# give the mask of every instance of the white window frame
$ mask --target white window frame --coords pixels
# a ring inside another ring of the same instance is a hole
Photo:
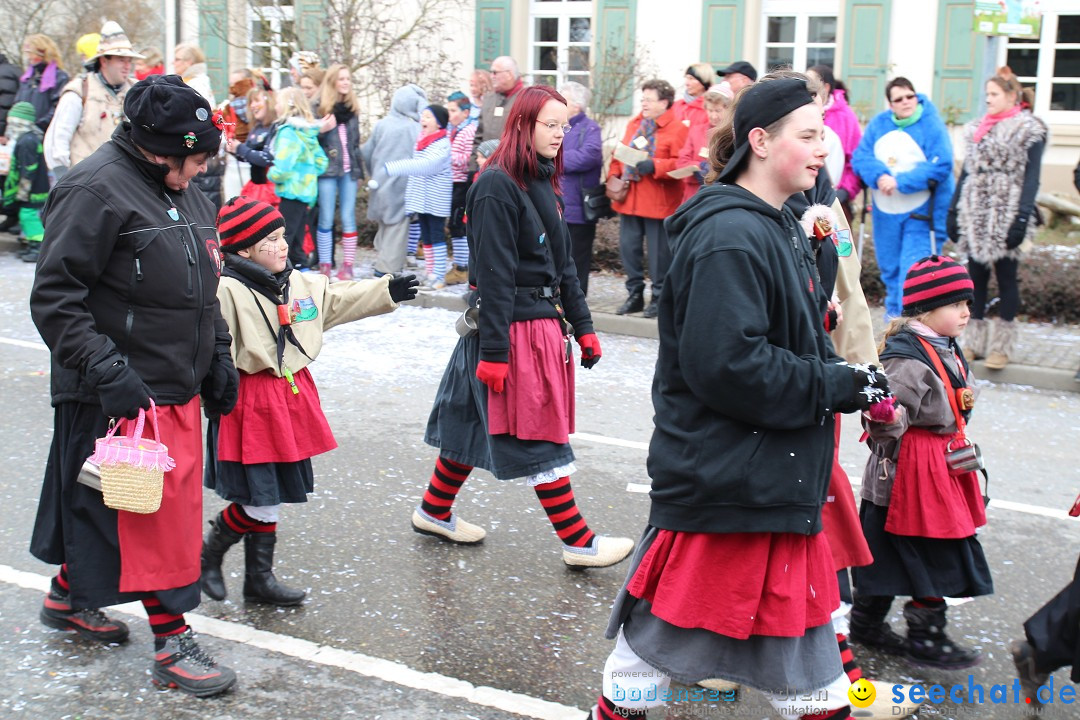
[[[1069,49],[1080,50],[1080,43],[1056,43],[1059,15],[1080,15],[1074,8],[1068,12],[1043,12],[1039,43],[1018,43],[1015,47],[1035,47],[1039,50],[1036,76],[1017,76],[1022,85],[1035,87],[1035,101],[1033,112],[1048,123],[1076,125],[1080,124],[1080,111],[1050,110],[1052,84],[1080,84],[1080,77],[1054,77],[1053,72],[1055,49]],[[1000,43],[998,67],[1006,64],[1009,43]]]
[[[281,81],[289,75],[288,61],[292,51],[283,52],[283,43],[255,42],[252,33],[252,27],[256,22],[265,21],[269,23],[271,33],[281,37],[281,22],[292,21],[295,29],[295,9],[289,0],[265,0],[265,3],[257,7],[247,6],[247,31],[249,40],[248,65],[263,72],[270,81],[272,88],[276,90],[289,85]],[[259,59],[256,48],[269,48],[271,56],[271,67],[260,67],[255,64]]]
[[[564,0],[550,1],[530,0],[529,6],[527,62],[523,72],[534,83],[539,76],[554,75],[556,79],[555,88],[567,81],[579,81],[585,77],[585,86],[590,86],[591,71],[569,71],[569,51],[571,47],[582,47],[587,49],[589,54],[589,68],[595,63],[594,50],[594,43],[596,27],[595,4],[594,0]],[[558,20],[557,41],[554,45],[557,49],[556,70],[542,70],[535,66],[536,58],[536,49],[538,45],[549,46],[553,44],[546,41],[542,43],[536,37],[536,20],[542,18],[554,18]],[[590,42],[570,42],[570,18],[588,17],[590,21]]]
[[[762,4],[762,20],[760,34],[760,53],[758,66],[764,74],[770,69],[767,60],[769,47],[793,47],[793,69],[800,72],[807,68],[807,48],[832,48],[834,52],[834,63],[839,51],[840,42],[839,21],[841,14],[840,0],[812,0],[805,2],[801,0],[764,0]],[[830,17],[836,20],[838,29],[835,43],[809,43],[807,39],[810,17]],[[768,43],[768,21],[770,17],[796,17],[794,43]]]

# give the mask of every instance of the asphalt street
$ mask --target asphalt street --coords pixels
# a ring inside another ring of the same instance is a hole
[[[202,701],[154,689],[148,680],[152,639],[145,621],[131,615],[132,639],[125,647],[93,647],[37,623],[41,592],[55,568],[38,563],[27,551],[51,429],[48,389],[49,356],[29,318],[27,299],[33,271],[2,245],[0,256],[0,381],[3,385],[0,553],[0,718],[483,718],[580,718],[595,700],[604,661],[613,644],[602,636],[611,602],[624,579],[626,566],[574,573],[561,564],[560,545],[531,490],[478,472],[467,482],[455,507],[462,518],[488,528],[487,540],[475,548],[452,546],[413,533],[408,520],[429,478],[436,452],[421,441],[428,411],[454,341],[452,311],[413,307],[332,330],[312,371],[340,448],[315,460],[316,490],[307,504],[284,507],[279,528],[277,575],[284,581],[310,590],[304,607],[279,610],[245,604],[240,597],[243,553],[235,550],[225,560],[230,599],[204,603],[191,618],[208,649],[241,676],[236,690],[220,698]],[[957,605],[950,613],[950,630],[985,653],[984,664],[970,672],[976,684],[1012,683],[1013,669],[1006,648],[1024,619],[1070,579],[1080,547],[1080,525],[1064,515],[1079,489],[1080,395],[984,384],[970,432],[982,447],[992,476],[989,523],[981,535],[995,578],[996,595]],[[578,370],[575,491],[581,508],[594,531],[638,537],[648,516],[646,449],[652,426],[650,390],[657,341],[602,334],[603,360],[591,371]],[[969,673],[929,672],[855,648],[868,676],[889,681],[967,685]],[[675,703],[655,717],[774,717],[760,696],[750,690],[736,704]],[[943,704],[920,710],[920,717],[1012,718],[1024,715],[1017,706]],[[854,420],[844,424],[841,462],[858,478],[866,457]],[[208,492],[204,512],[209,518],[225,504]],[[1044,718],[1077,717],[1074,708],[1055,706]],[[716,573],[739,558],[717,558]],[[1068,672],[1056,673],[1056,684],[1068,684]],[[897,602],[893,623],[903,631]]]

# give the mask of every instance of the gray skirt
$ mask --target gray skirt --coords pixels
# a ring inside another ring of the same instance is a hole
[[[767,692],[803,694],[826,687],[844,672],[832,623],[808,629],[802,637],[751,636],[743,641],[699,628],[684,628],[673,625],[653,615],[648,601],[634,597],[626,589],[658,533],[656,528],[647,526],[633,556],[626,580],[616,598],[605,635],[614,640],[621,626],[628,645],[644,661],[682,684],[693,685],[705,679],[718,678]]]
[[[423,441],[440,450],[440,455],[458,463],[487,470],[500,479],[515,479],[538,474],[573,463],[575,456],[569,444],[537,440],[522,440],[507,434],[492,435],[488,433],[487,400],[488,388],[475,374],[479,359],[479,337],[459,338],[445,370],[429,418]]]

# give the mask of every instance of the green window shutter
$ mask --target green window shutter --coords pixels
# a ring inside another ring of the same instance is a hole
[[[497,57],[510,54],[510,28],[512,0],[477,0],[476,7],[475,61],[477,68],[488,68],[493,60]]]
[[[297,50],[320,52],[321,57],[326,58],[325,54],[321,52],[326,39],[325,27],[326,23],[326,9],[322,0],[294,0],[294,28]]]
[[[227,10],[227,0],[202,0],[199,4],[199,45],[206,57],[207,70],[215,100],[219,102],[227,97],[228,79]]]
[[[633,71],[638,68],[635,58],[636,0],[598,0],[596,7],[597,30],[594,34],[594,69],[591,81],[593,96],[592,104],[597,113],[604,115],[629,115],[632,111],[632,100],[636,82]]]
[[[958,123],[966,122],[981,113],[977,107],[981,94],[985,37],[972,31],[973,0],[942,0],[939,9],[933,94],[934,101],[945,122]]]
[[[743,46],[744,0],[704,0],[702,10],[701,59],[718,69],[726,67],[735,61],[743,59]]]
[[[868,120],[886,106],[884,92],[887,81],[891,0],[845,0],[844,62],[840,77],[848,88],[848,97],[850,103],[863,120]]]

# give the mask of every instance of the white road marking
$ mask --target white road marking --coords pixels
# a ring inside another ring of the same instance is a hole
[[[0,343],[20,347],[44,351],[48,353],[49,349],[44,343],[27,341],[9,338],[0,338]]]
[[[649,443],[643,442],[626,440],[588,433],[580,433],[575,433],[570,436],[572,440],[579,440],[633,449],[644,450],[649,450]]]
[[[219,620],[194,613],[186,613],[185,618],[196,632],[278,653],[304,661],[343,669],[365,677],[377,678],[400,686],[460,699],[472,704],[496,709],[522,716],[542,720],[578,720],[584,710],[520,694],[485,686],[480,686],[440,674],[417,671],[403,664],[351,651],[339,649],[284,635],[255,629],[241,624]],[[43,592],[48,592],[51,577],[23,571],[0,564],[0,583]],[[125,614],[145,619],[146,615],[141,603],[127,603],[113,608]]]

